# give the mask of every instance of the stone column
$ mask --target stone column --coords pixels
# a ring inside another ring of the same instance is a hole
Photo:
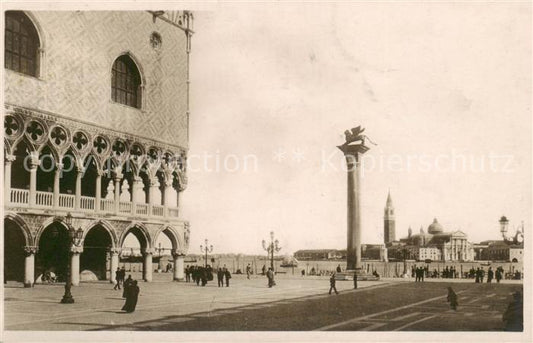
[[[168,208],[173,206],[172,205],[172,199],[171,199],[173,191],[172,184],[172,179],[168,180],[166,180],[164,184],[163,195],[164,215],[165,217],[168,216]]]
[[[96,179],[95,200],[95,212],[99,212],[100,211],[101,195],[101,184],[102,172],[98,170],[97,173]]]
[[[344,154],[347,164],[347,252],[347,270],[361,270],[361,202],[360,198],[361,174],[361,157],[369,148],[365,146],[363,141],[363,144],[351,145],[348,143],[338,147]]]
[[[132,185],[131,190],[132,203],[145,203],[145,200],[140,201],[142,197],[142,186],[143,188],[142,179],[138,176],[134,176]]]
[[[161,195],[161,193],[159,189],[160,184],[156,176],[155,178],[154,178],[150,180],[149,197],[149,204],[152,205],[161,205],[162,200]]]
[[[35,280],[35,274],[34,276],[35,270],[34,266],[35,254],[37,253],[38,247],[34,246],[26,246],[24,247],[25,255],[25,266],[24,287],[27,287],[25,288],[33,287]]]
[[[173,261],[174,265],[173,274],[173,280],[176,281],[183,281],[184,279],[184,254],[179,252],[175,252],[174,254],[173,252]]]
[[[11,170],[12,162],[17,158],[13,155],[5,155],[4,174],[4,202],[5,204],[9,204],[11,199],[10,193],[11,189]]]
[[[144,253],[143,272],[143,277],[144,281],[149,282],[153,281],[152,280],[152,268],[153,270],[152,257],[154,250],[152,249],[145,249]]]
[[[77,167],[79,168],[76,168],[77,173],[76,176],[76,181],[75,198],[75,202],[74,207],[76,210],[80,209],[81,201],[81,184],[83,173],[84,171],[82,167]]]
[[[53,206],[55,209],[59,208],[60,185],[61,174],[63,170],[63,165],[62,163],[58,163],[55,171],[54,178],[53,199]]]
[[[110,249],[109,254],[110,252],[110,283],[115,283],[116,281],[115,272],[117,269],[119,265],[119,256],[120,252],[119,249],[113,248],[114,249]]]
[[[122,177],[122,175],[121,174],[117,174],[114,179],[114,195],[115,213],[118,214],[119,212],[120,195],[120,191],[121,189],[120,184]]]
[[[83,247],[80,247],[72,246],[71,249],[71,282],[73,286],[78,286],[80,281],[80,255],[83,251]]]
[[[31,152],[30,155],[29,167],[30,169],[30,177],[29,200],[29,206],[32,207],[35,205],[36,201],[37,175],[37,169],[39,165],[39,161],[38,154],[37,152]]]

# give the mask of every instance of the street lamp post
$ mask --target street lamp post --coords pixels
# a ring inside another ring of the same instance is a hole
[[[69,233],[70,243],[77,247],[80,245],[83,237],[83,230],[80,226],[77,231],[72,225],[72,216],[69,211],[65,218],[66,224],[68,225]],[[71,289],[72,284],[71,279],[71,267],[70,262],[71,264],[72,254],[71,248],[69,245],[69,260],[67,264],[67,279],[65,285],[65,292],[62,299],[61,298],[61,303],[66,304],[75,303],[73,296],[72,298]]]
[[[403,255],[403,276],[404,278],[407,274],[407,258],[409,251],[409,250],[404,248],[402,251]]]
[[[202,253],[205,252],[205,267],[207,268],[208,257],[207,256],[209,252],[210,254],[213,250],[213,245],[208,246],[208,239],[205,239],[205,249],[202,244],[201,246],[200,244],[200,250]]]
[[[270,233],[271,239],[271,241],[268,245],[265,240],[262,240],[262,245],[264,250],[266,250],[270,258],[271,266],[272,271],[274,271],[274,252],[278,252],[282,249],[279,247],[279,243],[278,239],[274,240],[274,233],[272,230]]]

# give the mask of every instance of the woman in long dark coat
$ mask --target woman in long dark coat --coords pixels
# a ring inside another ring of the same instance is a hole
[[[135,311],[136,306],[138,299],[138,297],[140,290],[137,284],[137,280],[134,280],[130,286],[128,288],[126,292],[126,301],[122,309],[123,310],[130,313]]]
[[[131,275],[129,275],[127,279],[123,281],[123,292],[122,297],[125,298],[129,288],[131,285],[133,281],[131,277]]]

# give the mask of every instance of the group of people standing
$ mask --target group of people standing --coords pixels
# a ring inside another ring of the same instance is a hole
[[[199,287],[199,285],[206,286],[207,282],[213,280],[213,273],[212,269],[210,265],[205,266],[191,266],[187,265],[185,269],[186,282],[192,282],[196,283]]]
[[[416,282],[422,282],[424,281],[424,277],[426,273],[426,272],[425,268],[421,267],[414,267],[415,281]]]
[[[206,286],[208,281],[213,281],[213,270],[211,266],[207,265],[206,267],[193,265],[193,266],[187,265],[185,269],[185,276],[186,282],[194,282],[198,285]],[[217,276],[218,286],[223,288],[225,280],[226,287],[229,287],[229,281],[231,278],[231,273],[225,264],[223,267],[220,267],[215,270]]]
[[[231,278],[231,274],[229,270],[227,268],[225,264],[223,267],[219,267],[217,270],[217,275],[218,287],[224,287],[224,281],[225,279],[226,287],[229,287],[229,281]]]

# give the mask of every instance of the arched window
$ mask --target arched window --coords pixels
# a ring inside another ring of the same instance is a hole
[[[122,55],[115,60],[112,69],[112,100],[118,103],[137,108],[141,108],[141,81],[140,74],[136,65],[132,59],[127,55]]]
[[[5,32],[5,68],[33,76],[37,76],[38,66],[38,51],[40,44],[36,29],[28,17],[22,11],[6,11]]]

